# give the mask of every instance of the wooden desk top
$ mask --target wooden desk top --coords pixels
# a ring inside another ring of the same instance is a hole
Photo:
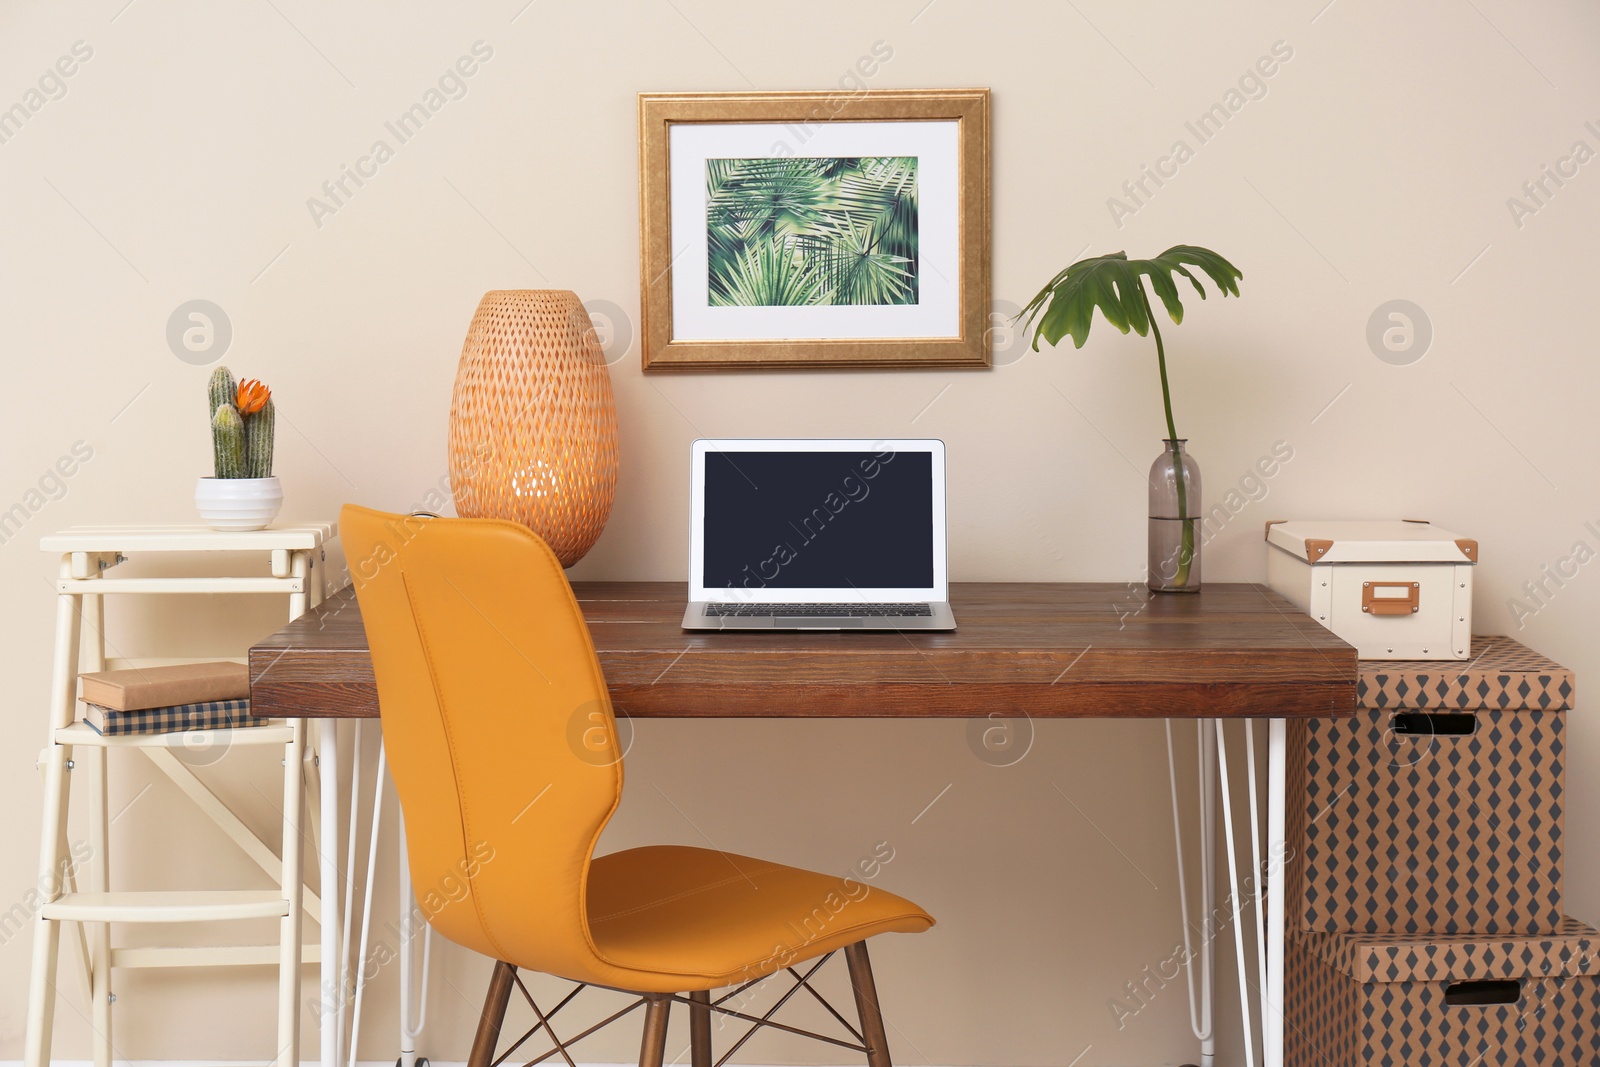
[[[1286,717],[1348,715],[1356,708],[1357,652],[1263,585],[1209,584],[1198,595],[1153,595],[1123,584],[965,583],[951,585],[951,600],[959,629],[951,633],[683,632],[684,584],[588,582],[574,583],[618,711],[636,717],[979,717],[993,714],[1044,717]],[[250,649],[253,712],[268,717],[373,717],[378,709],[369,651],[356,599],[348,588]]]

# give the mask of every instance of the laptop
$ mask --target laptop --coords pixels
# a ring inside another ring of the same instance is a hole
[[[687,630],[954,630],[956,625],[948,603],[945,510],[945,451],[939,440],[789,440],[697,440],[693,446],[689,602],[681,625]]]

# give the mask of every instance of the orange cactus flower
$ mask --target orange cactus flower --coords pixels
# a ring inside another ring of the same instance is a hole
[[[241,415],[249,415],[260,411],[271,397],[270,389],[256,379],[248,379],[238,383],[236,392],[235,407]]]

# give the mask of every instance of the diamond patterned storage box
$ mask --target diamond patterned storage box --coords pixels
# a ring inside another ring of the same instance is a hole
[[[1561,1067],[1600,1064],[1600,933],[1575,920],[1565,920],[1554,934],[1527,936],[1296,933],[1290,943],[1286,965],[1285,1067],[1508,1067],[1534,1064]]]
[[[1291,925],[1302,930],[1335,932],[1534,933],[1555,929],[1563,919],[1561,889],[1566,715],[1574,692],[1570,672],[1505,637],[1475,637],[1473,661],[1363,661],[1358,695],[1362,706],[1353,719],[1298,719],[1289,728],[1289,840],[1299,845],[1289,862]]]

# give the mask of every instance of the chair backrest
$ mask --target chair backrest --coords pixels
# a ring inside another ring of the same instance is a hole
[[[412,882],[424,917],[449,939],[501,960],[558,974],[588,971],[596,957],[588,929],[585,901],[589,862],[597,839],[619,802],[622,786],[620,752],[608,692],[582,615],[558,561],[542,539],[512,522],[395,515],[348,505],[341,512],[340,529],[371,649],[388,760],[405,817]]]

